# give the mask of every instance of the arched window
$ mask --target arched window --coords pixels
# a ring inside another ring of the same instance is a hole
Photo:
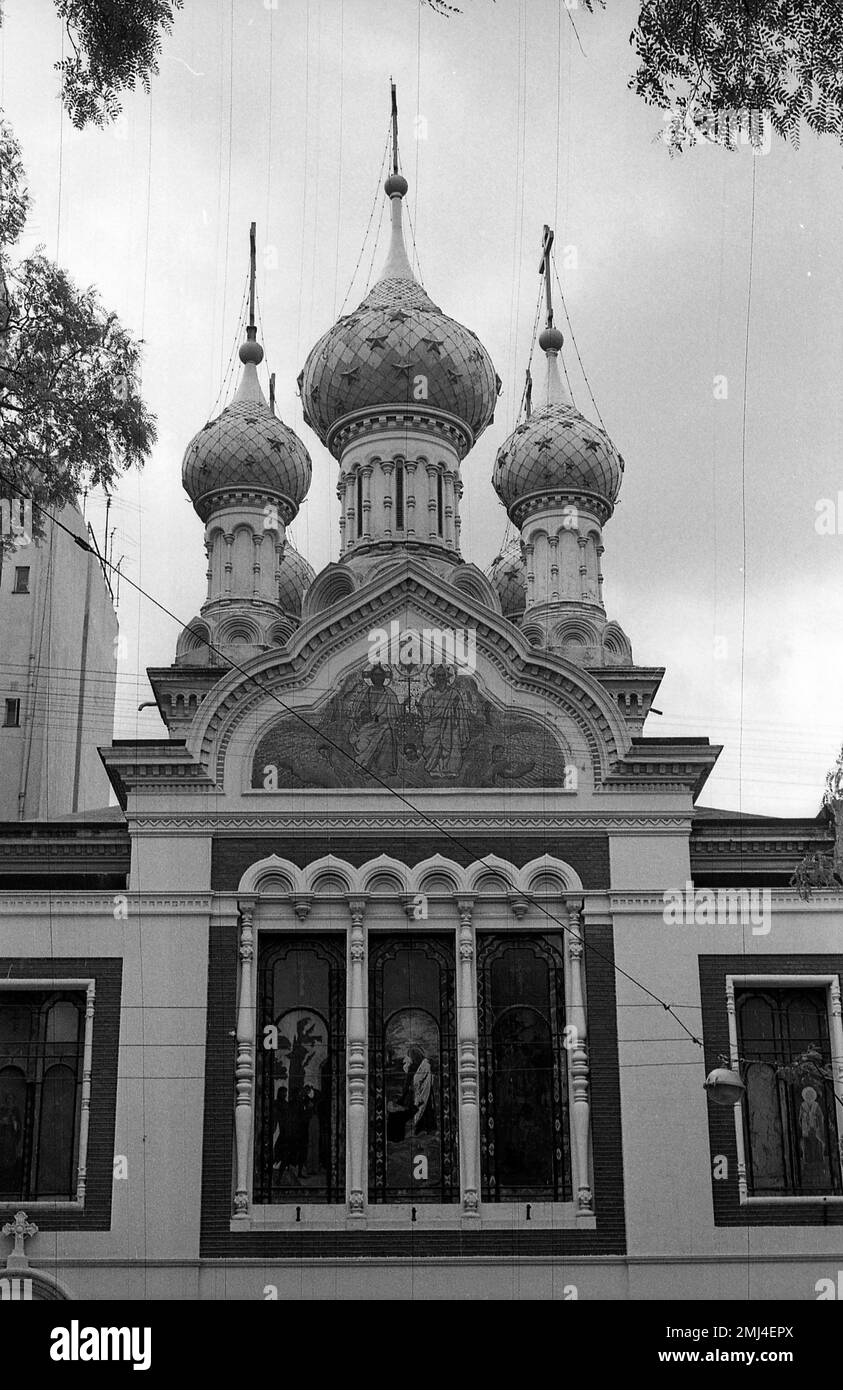
[[[567,1072],[564,1043],[564,956],[560,936],[478,935],[478,1011],[480,1059],[482,1193],[484,1201],[540,1200],[561,1201],[571,1199]]]
[[[332,1203],[344,1200],[345,1156],[345,941],[330,936],[285,938],[271,936],[263,943],[259,959],[257,1037],[256,1110],[258,1125],[255,1153],[254,1202],[259,1203]]]
[[[81,995],[33,990],[10,993],[0,1000],[0,1200],[72,1200],[76,1197],[79,1125],[81,1095],[84,1009]]]
[[[395,496],[395,504],[396,530],[404,530],[404,464],[400,461],[396,463],[395,474],[396,489]]]
[[[373,937],[370,947],[370,1139],[369,1198],[372,1203],[419,1202],[447,1203],[459,1201],[459,1165],[457,1155],[458,1118],[456,1098],[454,975],[453,946],[446,938]]]

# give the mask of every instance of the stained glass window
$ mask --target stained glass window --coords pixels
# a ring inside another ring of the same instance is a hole
[[[405,934],[399,937],[370,936],[370,1194],[370,1202],[446,1203],[459,1201],[459,1166],[457,1158],[458,1118],[456,1095],[454,956],[451,940],[430,936],[409,937]]]
[[[85,1003],[83,994],[60,991],[0,991],[0,1200],[74,1200],[76,1196]]]
[[[743,1116],[748,1188],[750,1195],[786,1195],[837,1194],[842,1191],[826,994],[824,988],[758,988],[735,990],[739,1051],[743,1058],[746,1093]]]
[[[344,1201],[345,1175],[345,1025],[346,991],[345,939],[326,935],[286,937],[272,936],[260,943],[258,977],[256,1097],[257,1135],[255,1155],[254,1202],[259,1203],[331,1203]]]
[[[480,1047],[480,1088],[482,1189],[483,1201],[542,1200],[571,1200],[567,1065],[564,1043],[564,957],[561,937],[479,934],[478,939],[478,1016]]]

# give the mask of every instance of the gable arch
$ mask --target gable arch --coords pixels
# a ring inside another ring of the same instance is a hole
[[[212,700],[204,701],[187,736],[189,752],[204,764],[215,783],[228,789],[252,790],[244,771],[258,730],[267,730],[291,710],[299,710],[305,719],[320,721],[333,698],[355,669],[362,669],[361,658],[371,626],[388,627],[393,618],[404,626],[472,626],[476,631],[476,676],[483,694],[501,715],[521,714],[553,729],[572,749],[576,763],[599,785],[630,746],[630,732],[614,699],[590,672],[558,651],[532,648],[519,630],[491,608],[479,606],[468,594],[461,594],[416,557],[403,557],[387,568],[377,569],[369,580],[326,613],[308,613],[284,649],[276,648],[250,659],[248,674],[233,670],[217,681]],[[311,782],[287,781],[293,788],[338,786],[330,767],[325,776]],[[343,582],[350,586],[354,581],[345,571]]]
[[[583,886],[581,878],[571,865],[557,857],[545,854],[534,859],[525,864],[520,871],[521,884],[525,891],[538,897],[547,893],[560,894],[581,891]]]
[[[255,862],[247,868],[241,877],[237,891],[239,895],[247,896],[252,895],[260,896],[267,891],[276,892],[298,892],[303,887],[301,869],[290,861],[273,854]]]

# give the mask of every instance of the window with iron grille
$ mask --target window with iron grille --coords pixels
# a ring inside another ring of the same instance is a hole
[[[746,1092],[742,1108],[748,1194],[755,1197],[837,1195],[842,1191],[835,1094],[829,1033],[827,991],[821,987],[770,987],[735,988],[735,1006],[738,1040]]]

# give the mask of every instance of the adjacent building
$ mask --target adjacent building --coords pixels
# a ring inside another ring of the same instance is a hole
[[[3,508],[16,539],[15,548],[0,555],[0,822],[45,820],[108,806],[111,791],[97,749],[113,737],[118,626],[111,584],[97,554],[79,547],[73,537],[89,542],[86,524],[76,506],[62,508],[59,527],[47,520],[43,538],[33,539],[21,505],[15,500]]]

